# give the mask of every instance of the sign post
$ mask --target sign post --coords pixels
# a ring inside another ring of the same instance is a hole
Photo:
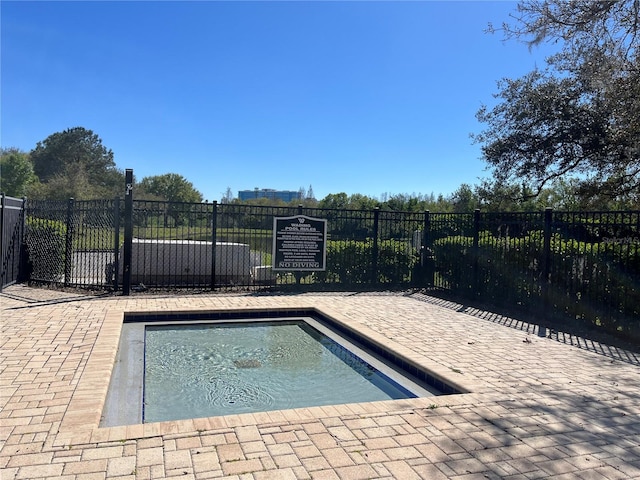
[[[288,217],[274,217],[273,240],[273,249],[272,256],[273,260],[272,271],[288,271],[303,272],[324,271],[326,267],[326,252],[327,220],[300,215]]]

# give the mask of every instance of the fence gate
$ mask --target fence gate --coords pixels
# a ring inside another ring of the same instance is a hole
[[[20,275],[20,264],[22,256],[22,244],[24,228],[24,200],[6,196],[2,193],[0,205],[0,228],[1,232],[0,241],[0,249],[2,257],[0,284],[0,291],[5,287],[17,282]]]
[[[27,212],[26,233],[25,237],[30,261],[30,281],[61,284],[67,287],[110,287],[117,288],[117,272],[120,238],[120,222],[122,203],[119,199],[76,201],[72,199],[66,201],[28,201],[26,207]]]

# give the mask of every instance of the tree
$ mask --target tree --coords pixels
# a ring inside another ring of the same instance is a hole
[[[53,134],[37,144],[36,148],[31,151],[30,156],[33,163],[34,172],[43,184],[40,195],[49,198],[64,198],[73,197],[77,199],[98,198],[108,197],[120,193],[124,180],[124,175],[115,165],[112,151],[104,147],[101,138],[90,130],[80,127],[77,127]]]
[[[143,198],[149,200],[158,200],[168,202],[167,204],[158,204],[156,208],[162,211],[164,226],[168,227],[172,226],[168,219],[173,219],[173,226],[183,225],[191,216],[185,214],[191,209],[191,206],[183,204],[194,203],[200,203],[204,200],[202,194],[194,188],[193,184],[180,175],[173,173],[163,174],[163,175],[144,177],[138,185],[134,196],[138,198]]]
[[[544,189],[539,195],[533,195],[527,184],[507,184],[495,181],[484,180],[479,185],[475,187],[474,192],[477,197],[480,209],[485,212],[514,212],[537,211],[543,210],[547,206],[553,207],[554,204],[549,203],[549,189]]]
[[[505,38],[523,40],[531,47],[546,41],[556,42],[564,40],[563,49],[578,56],[594,50],[599,50],[612,57],[621,56],[628,60],[637,55],[637,51],[640,31],[640,2],[635,0],[578,1],[552,0],[523,0],[518,3],[516,12],[510,16],[515,22],[503,22],[501,30],[505,33]],[[490,31],[496,30],[490,24]]]
[[[306,199],[309,200],[316,200],[314,194],[312,185],[310,184],[308,189],[306,193]]]
[[[227,187],[227,188],[221,199],[221,203],[229,204],[233,202],[234,198],[234,196],[230,187]]]
[[[463,184],[450,196],[450,201],[453,207],[453,211],[456,213],[465,213],[472,212],[479,207],[479,202],[478,197],[469,184]]]
[[[145,177],[141,181],[138,186],[142,191],[153,195],[163,200],[170,202],[179,202],[198,203],[203,201],[203,197],[201,193],[195,189],[192,183],[188,181],[181,175],[172,173],[162,175]]]
[[[360,210],[371,210],[379,206],[379,202],[374,198],[370,197],[366,195],[356,193],[349,196],[348,201],[347,208],[351,209]]]
[[[32,164],[27,153],[14,148],[0,150],[0,190],[8,196],[17,197],[23,197],[27,195],[30,187],[34,186],[38,180],[34,173]]]
[[[345,192],[341,192],[336,194],[329,194],[325,197],[319,202],[319,208],[332,209],[344,209],[348,208],[348,196]]]
[[[348,195],[343,192],[335,194],[329,194],[318,203],[318,208],[335,209],[372,210],[380,203],[375,199],[365,195],[356,193],[357,194]]]
[[[381,196],[381,209],[385,210],[415,212],[424,212],[425,210],[434,211],[438,211],[449,210],[448,205],[445,207],[442,203],[438,203],[434,194],[432,193],[427,195],[417,194],[392,194],[386,193]]]
[[[612,0],[601,2],[550,0],[525,0],[520,2],[512,24],[506,23],[502,27],[505,37],[523,40],[532,46],[549,41],[559,42],[560,51],[547,60],[547,68],[532,72],[517,80],[504,79],[498,84],[500,101],[493,109],[481,108],[476,117],[489,127],[474,138],[482,147],[484,158],[493,168],[495,180],[505,183],[524,182],[536,194],[540,194],[546,185],[558,178],[575,181],[577,194],[585,201],[598,196],[637,205],[640,194],[640,31],[639,0]]]

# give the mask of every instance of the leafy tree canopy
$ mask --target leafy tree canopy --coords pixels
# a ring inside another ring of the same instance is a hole
[[[113,151],[103,146],[101,138],[91,131],[81,127],[77,127],[53,134],[37,144],[30,154],[31,159],[35,173],[43,184],[38,191],[38,196],[49,198],[66,198],[73,197],[77,199],[103,198],[112,196],[120,192],[124,183],[124,174],[115,167]]]
[[[348,195],[343,192],[333,194],[329,194],[318,202],[318,207],[322,208],[337,209],[351,209],[355,210],[372,209],[381,204],[375,199],[362,194],[355,193],[357,194]]]
[[[0,152],[0,190],[7,195],[14,197],[23,197],[28,195],[29,188],[37,184],[38,180],[34,173],[32,164],[27,153],[14,148],[2,149]]]
[[[193,184],[180,175],[173,173],[163,174],[163,175],[144,177],[138,186],[142,191],[135,194],[139,198],[145,194],[150,194],[162,200],[173,202],[179,202],[198,203],[203,201],[203,197],[201,193],[194,188]]]
[[[505,79],[498,83],[497,105],[492,108],[482,107],[477,114],[478,119],[487,125],[487,129],[473,138],[482,145],[484,158],[492,168],[496,182],[512,184],[524,182],[534,195],[540,194],[546,185],[562,178],[585,203],[599,196],[597,203],[607,203],[606,199],[628,206],[638,205],[640,201],[640,28],[640,2],[636,0],[580,1],[550,0],[522,0],[512,21],[501,26],[506,38],[522,40],[533,46],[543,42],[558,42],[561,50],[547,60],[547,68],[532,72],[519,79]]]

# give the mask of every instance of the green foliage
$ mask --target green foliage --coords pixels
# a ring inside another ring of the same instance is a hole
[[[459,235],[440,238],[433,242],[432,248],[438,267],[438,274],[442,280],[444,288],[454,291],[462,292],[469,291],[472,286],[472,279],[469,274],[471,270],[472,266],[470,262],[470,251],[473,244],[473,238]]]
[[[162,210],[163,222],[164,226],[170,226],[170,219],[174,226],[181,225],[192,217],[189,213],[190,207],[183,204],[194,203],[200,203],[203,199],[202,194],[194,188],[193,184],[180,175],[173,173],[163,175],[153,176],[143,178],[138,187],[140,191],[133,194],[143,197],[150,195],[155,198],[168,202],[167,204],[161,203],[156,204],[158,210]]]
[[[389,239],[391,240],[380,240],[378,247],[378,272],[377,281],[380,283],[397,284],[406,283],[411,281],[411,274],[419,259],[416,251],[406,241]]]
[[[330,194],[318,202],[318,207],[328,209],[338,209],[342,210],[346,209],[353,210],[371,210],[380,204],[376,199],[358,193],[349,195],[341,191],[340,193]]]
[[[42,219],[29,217],[27,219],[25,239],[29,264],[32,266],[31,279],[39,281],[60,281],[64,272],[67,228],[63,221]]]
[[[343,209],[348,208],[349,202],[348,195],[343,192],[333,194],[329,194],[325,197],[319,202],[319,208],[334,209]]]
[[[178,202],[197,203],[202,202],[203,198],[201,193],[195,189],[192,183],[187,180],[181,175],[173,173],[146,177],[142,179],[138,186],[142,191],[153,195],[162,200],[170,202]]]
[[[475,193],[478,199],[479,208],[484,212],[523,212],[540,211],[547,207],[556,207],[556,204],[550,202],[550,193],[545,189],[536,196],[526,184],[510,184],[498,181],[483,180],[475,189]]]
[[[547,68],[533,71],[519,79],[503,79],[498,85],[498,102],[492,109],[482,107],[476,117],[488,127],[474,139],[481,144],[485,160],[494,170],[495,179],[500,183],[526,182],[536,195],[557,178],[575,183],[575,191],[585,204],[612,202],[636,209],[640,203],[640,88],[640,29],[637,0],[613,0],[605,2],[568,2],[564,0],[523,0],[518,5],[513,24],[505,23],[501,29],[507,37],[526,41],[530,46],[546,42],[558,42],[559,52],[547,59]]]
[[[2,149],[0,152],[0,190],[6,195],[14,197],[22,197],[26,196],[31,186],[37,183],[38,179],[34,174],[33,167],[28,154],[17,149]]]
[[[361,241],[327,241],[327,269],[323,272],[315,272],[316,281],[327,283],[358,284],[370,284],[373,277],[373,254],[374,244],[372,238]],[[406,242],[395,240],[380,240],[378,244],[378,252],[376,281],[380,283],[393,284],[405,283],[409,281],[412,269],[416,262],[417,258],[411,248]]]
[[[591,242],[581,241],[554,232],[551,238],[549,289],[549,300],[551,308],[573,318],[602,327],[613,332],[640,331],[637,321],[640,315],[640,242],[627,239]],[[443,287],[462,293],[474,293],[485,301],[506,305],[523,307],[535,311],[540,309],[544,300],[544,289],[543,264],[544,260],[542,231],[533,231],[522,237],[502,236],[486,231],[480,233],[477,254],[475,258],[472,237],[459,236],[440,238],[432,244]]]
[[[38,189],[34,190],[35,198],[60,199],[74,198],[78,200],[85,199],[110,198],[119,193],[124,183],[124,176],[115,166],[112,151],[103,146],[101,138],[90,130],[77,127],[53,134],[37,144],[30,154],[34,170],[41,183]]]
[[[346,242],[334,241],[328,240],[326,247],[327,253],[326,266],[326,270],[315,274],[317,280],[321,282],[353,284],[370,282],[371,278],[371,269],[372,265],[371,261],[372,241],[356,241]]]
[[[636,322],[640,315],[640,242],[615,241],[594,243],[562,238],[558,235],[553,235],[551,243],[552,258],[551,285],[565,285],[566,292],[553,291],[552,299],[555,308],[579,319],[583,319],[614,332],[619,331],[627,331],[631,328],[640,329]],[[631,320],[635,318],[635,326]]]
[[[472,212],[479,207],[479,199],[477,195],[468,184],[462,184],[452,195],[450,199],[453,208],[453,212],[462,213]]]

